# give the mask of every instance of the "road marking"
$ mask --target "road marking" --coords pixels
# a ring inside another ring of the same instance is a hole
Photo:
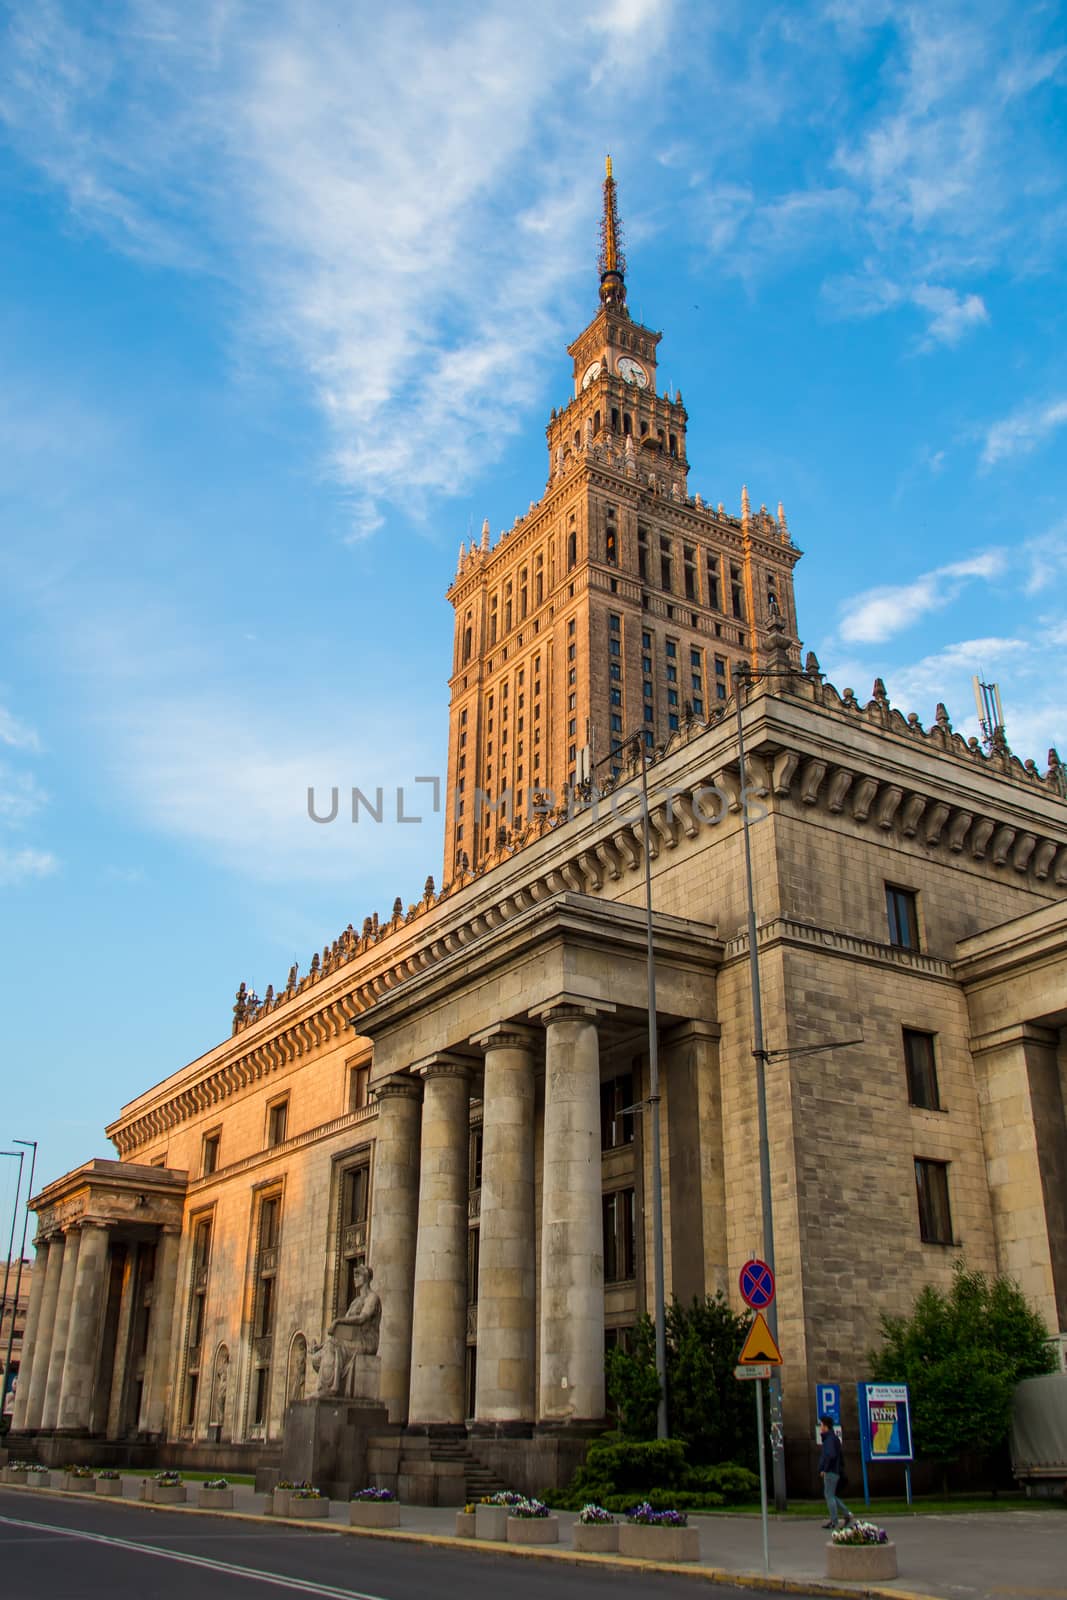
[[[272,1586],[321,1597],[325,1600],[385,1600],[383,1597],[322,1584],[299,1578],[164,1549],[133,1541],[62,1526],[0,1516],[0,1524],[52,1535],[59,1535],[172,1561],[210,1571],[248,1579]]]

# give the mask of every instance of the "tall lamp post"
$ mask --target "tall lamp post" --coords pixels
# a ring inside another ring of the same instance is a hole
[[[762,1005],[749,816],[745,796],[745,756],[743,722],[743,688],[757,677],[795,678],[798,673],[792,669],[760,669],[755,675],[745,662],[734,673],[739,769],[741,790],[750,976],[753,1018],[753,1055],[756,1073],[763,1256],[773,1275],[776,1271],[766,1086],[766,1067],[769,1056],[764,1040]],[[785,1471],[781,1381],[775,1368],[769,1383],[773,1489],[776,1511],[785,1511],[787,1499]],[[773,1337],[778,1344],[778,1310],[776,1297],[768,1309],[768,1320]]]
[[[33,1192],[36,1157],[38,1146],[36,1141],[26,1141],[15,1139],[14,1143],[24,1148],[32,1148],[31,1165],[24,1216],[12,1312],[12,1318],[3,1372],[2,1395],[6,1398],[12,1363],[15,1327],[15,1318],[17,1314],[26,1244],[29,1214],[29,1200]]]
[[[8,1157],[19,1160],[19,1169],[15,1200],[13,1205],[9,1247],[5,1266],[2,1308],[5,1313],[7,1309],[7,1298],[16,1225],[20,1199],[24,1154],[22,1150],[0,1152],[0,1156]],[[0,1390],[0,1413],[6,1400],[7,1367],[5,1363],[3,1374],[3,1386]],[[12,1313],[12,1337],[14,1329],[14,1307]]]

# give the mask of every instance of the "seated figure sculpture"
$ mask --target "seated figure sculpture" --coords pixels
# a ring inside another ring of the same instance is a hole
[[[332,1322],[322,1342],[310,1350],[310,1364],[318,1376],[315,1394],[322,1397],[372,1398],[366,1394],[369,1362],[358,1358],[377,1355],[382,1303],[370,1284],[374,1273],[362,1262],[353,1271],[353,1297],[345,1313]]]

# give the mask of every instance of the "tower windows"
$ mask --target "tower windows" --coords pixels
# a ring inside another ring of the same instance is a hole
[[[616,433],[619,431],[620,421],[620,415],[618,409],[613,407],[611,411],[611,421],[612,431]]]
[[[722,607],[721,603],[720,570],[719,559],[716,555],[708,554],[706,563],[708,594],[708,604],[712,609],[721,611]]]
[[[672,588],[672,564],[671,545],[668,538],[661,536],[659,541],[660,561],[660,571],[661,587],[669,592]]]
[[[693,547],[683,546],[684,593],[686,598],[692,601],[697,598],[696,587],[695,551]]]
[[[677,436],[672,432],[669,436],[669,451],[671,458],[676,459],[678,455],[678,443]]]
[[[623,420],[623,430],[624,436],[632,436],[633,432],[633,419],[631,413],[624,413]]]
[[[488,643],[490,647],[496,644],[498,628],[498,596],[495,594],[490,597],[488,627]]]
[[[948,1164],[944,1162],[915,1158],[915,1170],[920,1231],[920,1237],[924,1243],[950,1245],[954,1244],[948,1184]]]
[[[571,529],[568,535],[567,546],[567,567],[568,571],[575,567],[577,559],[577,536],[575,530]]]
[[[605,555],[607,563],[612,566],[618,566],[618,560],[617,534],[613,527],[608,527],[605,538]]]
[[[940,1104],[934,1046],[934,1035],[905,1027],[902,1031],[908,1090],[909,1104],[922,1109],[937,1111],[942,1109]]]
[[[638,563],[639,577],[644,581],[648,579],[648,529],[639,525],[638,530]]]
[[[743,594],[743,589],[741,569],[736,564],[731,564],[730,569],[731,603],[732,614],[736,619],[744,620],[745,616]]]
[[[917,894],[913,891],[886,884],[886,899],[890,944],[899,948],[918,951],[920,947],[920,939],[917,906]]]
[[[534,557],[534,604],[539,607],[543,600],[543,586],[544,582],[543,565],[543,555],[539,553]]]

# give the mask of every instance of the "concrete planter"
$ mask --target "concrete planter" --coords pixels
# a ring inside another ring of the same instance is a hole
[[[20,1485],[25,1486],[27,1481],[27,1470],[9,1466],[4,1466],[0,1480],[6,1485]]]
[[[507,1542],[514,1544],[533,1545],[544,1545],[557,1543],[559,1538],[559,1522],[556,1516],[541,1518],[509,1516],[507,1520],[506,1531]]]
[[[668,1562],[687,1562],[700,1560],[699,1530],[695,1527],[672,1527],[625,1523],[619,1526],[618,1550],[620,1555],[646,1560]]]
[[[456,1513],[455,1526],[455,1533],[457,1537],[466,1538],[477,1538],[476,1527],[476,1514],[461,1511]]]
[[[826,1578],[858,1582],[879,1581],[896,1578],[898,1574],[897,1553],[894,1543],[859,1545],[837,1545],[831,1541],[826,1543]]]
[[[509,1507],[500,1505],[477,1505],[475,1511],[476,1537],[481,1540],[489,1540],[497,1542],[506,1542]]]
[[[66,1492],[92,1493],[96,1491],[96,1478],[79,1476],[73,1474],[63,1473],[60,1487]]]
[[[302,1498],[293,1492],[290,1497],[288,1516],[294,1519],[324,1519],[329,1517],[330,1509],[330,1500],[326,1497],[316,1497]]]
[[[51,1485],[51,1474],[47,1471],[40,1472],[28,1471],[25,1477],[26,1486],[30,1488],[49,1488]]]
[[[187,1489],[184,1483],[173,1485],[161,1484],[152,1479],[141,1479],[139,1494],[140,1500],[147,1503],[164,1505],[185,1503],[187,1498]]]
[[[573,1547],[575,1551],[587,1553],[617,1553],[619,1548],[619,1525],[602,1523],[594,1524],[583,1524],[575,1522],[573,1529]]]
[[[111,1479],[96,1478],[95,1483],[95,1492],[98,1497],[122,1497],[123,1491],[123,1484],[121,1478]]]
[[[270,1514],[283,1517],[288,1516],[292,1491],[288,1489],[276,1488],[272,1491],[270,1499]]]
[[[232,1488],[216,1489],[201,1486],[198,1491],[198,1508],[222,1511],[232,1511],[234,1507],[234,1492]]]
[[[400,1507],[397,1502],[367,1501],[351,1501],[350,1506],[350,1525],[354,1527],[379,1528],[394,1528],[400,1525]]]

